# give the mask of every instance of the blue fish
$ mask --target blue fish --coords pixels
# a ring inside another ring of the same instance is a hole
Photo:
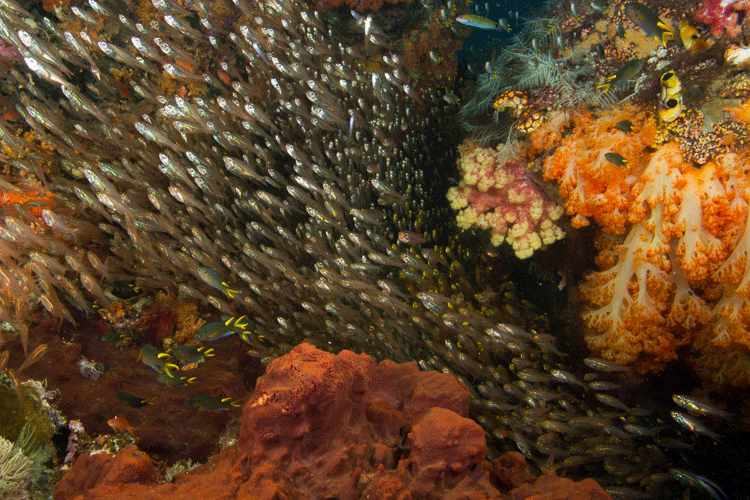
[[[148,366],[156,372],[161,373],[169,372],[169,370],[179,370],[178,366],[167,361],[169,357],[167,354],[159,352],[152,344],[145,344],[141,349],[139,355],[141,362]]]
[[[182,387],[190,383],[194,383],[197,379],[196,377],[189,377],[176,374],[170,372],[166,372],[157,376],[157,381],[169,387]]]
[[[174,349],[172,356],[184,364],[192,364],[202,362],[206,357],[210,357],[214,355],[214,349],[201,346],[193,346],[185,344]]]

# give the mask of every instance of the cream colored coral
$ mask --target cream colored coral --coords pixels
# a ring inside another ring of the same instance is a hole
[[[4,500],[24,500],[30,498],[26,489],[29,483],[31,475],[33,471],[33,462],[29,459],[7,439],[0,437],[0,497]]]

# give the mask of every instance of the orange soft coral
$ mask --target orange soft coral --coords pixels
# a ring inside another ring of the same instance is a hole
[[[615,110],[611,110],[598,117],[582,111],[576,112],[568,120],[558,116],[531,133],[532,150],[547,150],[559,143],[554,153],[545,159],[543,165],[545,179],[556,179],[559,184],[559,194],[566,199],[565,206],[568,214],[573,216],[572,223],[574,227],[586,226],[593,218],[607,233],[621,234],[627,225],[628,199],[632,182],[642,169],[648,154],[646,150],[653,142],[656,135],[656,126],[650,114],[631,105],[625,105]],[[608,153],[620,154],[628,163],[623,166],[618,166],[605,158]],[[627,119],[633,123],[632,132],[624,132],[615,126],[620,122]],[[571,129],[561,142],[561,129]]]
[[[727,154],[698,168],[685,161],[676,142],[670,142],[653,151],[649,146],[653,128],[648,119],[639,123],[646,136],[612,132],[614,116],[586,121],[586,114],[573,117],[574,127],[544,163],[545,175],[560,182],[560,192],[565,198],[568,212],[579,216],[579,222],[596,221],[604,232],[625,238],[603,250],[596,260],[601,270],[589,275],[581,287],[582,296],[590,307],[582,316],[589,328],[585,338],[590,348],[604,358],[635,365],[642,371],[658,371],[677,356],[677,348],[701,338],[702,343],[720,348],[732,348],[744,353],[750,351],[750,268],[747,264],[750,247],[750,223],[746,223],[750,187],[744,173],[747,160],[735,154]],[[603,164],[600,159],[609,149],[630,158],[629,164],[621,167]]]

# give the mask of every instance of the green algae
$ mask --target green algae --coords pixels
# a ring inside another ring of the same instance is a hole
[[[0,415],[0,436],[12,442],[19,441],[22,450],[28,456],[39,450],[43,449],[54,433],[54,426],[50,419],[47,407],[42,403],[38,390],[34,387],[22,384],[23,396],[23,401],[21,402],[16,392],[11,386],[10,380],[3,374],[0,378],[0,408],[4,408]]]

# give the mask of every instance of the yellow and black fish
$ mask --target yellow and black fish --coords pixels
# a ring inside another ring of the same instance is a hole
[[[616,72],[607,78],[605,82],[596,88],[606,93],[611,90],[618,91],[625,86],[628,82],[639,74],[643,68],[645,61],[642,59],[635,58],[628,61]]]
[[[624,119],[626,120],[622,120],[615,124],[615,128],[626,133],[628,133],[632,132],[633,128],[633,124],[630,120]]]
[[[708,44],[705,39],[701,37],[696,27],[691,24],[688,20],[684,20],[679,25],[678,30],[683,46],[694,54],[708,48]]]
[[[148,405],[153,404],[155,398],[149,399],[144,399],[138,396],[134,395],[130,393],[120,391],[116,391],[115,396],[124,404],[129,407],[136,409],[140,409]]]
[[[194,408],[203,411],[221,411],[241,406],[241,401],[237,400],[233,400],[230,398],[224,398],[216,396],[204,395],[199,395],[188,399],[187,404]]]
[[[672,98],[678,98],[682,90],[681,82],[673,70],[668,70],[660,77],[661,89],[660,97],[663,102],[665,102]]]
[[[624,11],[630,20],[638,26],[648,35],[660,42],[666,47],[667,42],[673,39],[674,35],[664,22],[649,8],[645,5],[638,2],[632,2],[624,5]]]
[[[682,114],[684,107],[681,96],[678,96],[670,98],[665,101],[660,101],[660,104],[658,108],[658,113],[661,120],[667,123],[674,121]]]
[[[626,167],[629,163],[623,156],[618,153],[613,152],[609,152],[604,155],[608,161],[616,166],[621,167]]]

